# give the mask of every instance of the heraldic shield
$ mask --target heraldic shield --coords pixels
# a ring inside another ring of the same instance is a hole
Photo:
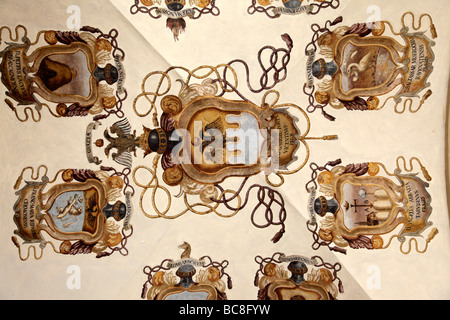
[[[202,183],[218,183],[231,176],[250,176],[277,165],[285,167],[295,159],[295,152],[299,146],[297,139],[300,133],[294,122],[294,117],[285,111],[275,111],[272,115],[272,128],[278,132],[276,143],[271,144],[272,137],[268,134],[268,123],[261,111],[261,108],[250,102],[232,101],[222,98],[205,97],[196,99],[189,103],[180,114],[174,117],[175,123],[178,130],[186,130],[190,139],[185,140],[182,149],[187,150],[188,161],[178,160],[186,174],[196,181]],[[278,157],[276,164],[272,163],[275,157],[269,153],[273,149]],[[246,153],[239,151],[247,149]],[[280,146],[277,141],[281,141]]]
[[[55,238],[59,238],[63,240],[77,240],[81,238],[87,243],[92,243],[98,241],[105,222],[105,217],[101,214],[101,210],[106,203],[105,192],[103,187],[100,182],[94,181],[89,181],[81,183],[72,183],[61,185],[57,185],[52,188],[46,193],[42,193],[45,184],[30,185],[21,190],[21,196],[16,207],[16,222],[20,227],[19,235],[24,238],[30,241],[43,241],[41,231],[45,231]]]
[[[336,183],[336,200],[339,206],[336,217],[341,230],[345,230],[345,235],[355,237],[358,233],[371,234],[388,233],[395,229],[400,223],[405,225],[400,234],[416,233],[427,226],[427,221],[431,213],[431,198],[427,191],[424,182],[412,176],[400,176],[401,187],[385,177],[357,177],[351,174],[341,177]]]
[[[426,80],[433,69],[432,64],[434,57],[431,47],[431,43],[425,36],[417,34],[405,34],[404,38],[408,45],[404,47],[392,38],[380,36],[367,37],[363,38],[356,34],[352,34],[342,38],[336,45],[335,59],[339,69],[333,84],[337,99],[352,100],[359,96],[380,96],[388,93],[401,84],[402,88],[399,94],[411,96],[426,87]],[[416,66],[420,61],[421,65]]]

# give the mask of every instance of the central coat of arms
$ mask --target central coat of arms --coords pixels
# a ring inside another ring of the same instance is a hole
[[[142,133],[138,135],[125,118],[104,130],[104,137],[96,140],[96,145],[105,147],[105,153],[121,164],[130,167],[134,156],[140,148],[148,159],[152,157],[151,165],[133,166],[132,177],[135,184],[143,190],[140,199],[140,209],[147,217],[174,219],[190,211],[200,215],[214,213],[222,217],[232,217],[248,205],[252,190],[257,190],[257,202],[252,212],[252,222],[256,227],[264,228],[274,224],[282,227],[272,240],[277,242],[285,231],[286,210],[282,196],[275,188],[283,185],[285,177],[301,170],[307,163],[310,153],[309,140],[335,140],[336,136],[309,137],[311,124],[306,112],[299,106],[292,103],[280,103],[280,93],[272,88],[287,77],[287,65],[293,45],[291,38],[286,33],[282,37],[288,49],[265,46],[259,52],[258,59],[263,70],[259,88],[254,88],[248,82],[248,89],[254,93],[264,93],[260,104],[248,100],[238,87],[238,75],[233,66],[239,64],[244,65],[248,76],[249,68],[247,62],[238,59],[218,66],[204,66],[191,70],[181,67],[172,67],[165,71],[157,71],[147,74],[142,86],[143,90],[134,100],[133,108],[139,117],[152,119],[153,128],[146,124],[142,126]],[[245,187],[250,178],[260,173],[264,175],[267,185],[254,184]],[[179,91],[174,90],[172,83],[175,72],[187,72],[187,78],[174,77],[180,85]],[[176,212],[172,203],[179,199],[184,202],[184,209]],[[267,50],[272,56],[268,67],[262,58]],[[257,214],[264,215],[266,222],[262,224],[254,221]],[[236,94],[239,99],[229,96]]]

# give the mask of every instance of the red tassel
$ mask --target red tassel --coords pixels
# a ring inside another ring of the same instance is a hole
[[[290,36],[286,33],[281,36],[282,38],[285,42],[288,48],[291,49],[293,48],[293,42]]]
[[[233,287],[231,277],[228,277],[227,286],[228,284],[228,289],[232,289]]]
[[[339,280],[339,285],[338,283],[339,288],[339,292],[342,293],[344,293],[344,289],[343,286],[342,281]]]
[[[105,119],[109,116],[106,115],[99,115],[95,116],[93,120],[96,121],[100,120]]]
[[[286,230],[282,229],[280,231],[276,233],[274,237],[273,237],[271,241],[274,243],[277,243],[282,237],[285,231]]]
[[[343,21],[343,17],[341,16],[337,17],[331,24],[331,26],[333,26],[337,24],[342,22]]]
[[[259,273],[257,273],[254,280],[254,286],[258,286],[259,282]]]
[[[142,299],[145,299],[146,294],[147,290],[147,287],[145,283],[142,289],[141,296]]]
[[[335,121],[336,118],[327,113],[322,109],[322,113],[325,118],[331,121]]]
[[[330,250],[333,251],[339,252],[343,254],[346,254],[347,250],[339,247],[334,246],[336,247],[330,247]]]

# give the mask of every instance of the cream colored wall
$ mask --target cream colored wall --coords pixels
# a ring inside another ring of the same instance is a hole
[[[221,13],[219,17],[205,16],[198,20],[187,20],[187,31],[175,42],[163,19],[152,20],[144,15],[130,15],[129,10],[132,0],[91,1],[53,0],[46,1],[2,0],[0,13],[2,24],[12,27],[20,23],[26,25],[31,37],[42,29],[66,30],[67,8],[75,2],[81,9],[82,25],[90,25],[104,30],[119,29],[119,43],[126,53],[124,64],[127,72],[126,85],[129,96],[124,109],[133,127],[151,126],[151,119],[138,118],[131,108],[132,101],[140,92],[142,79],[151,71],[164,70],[173,64],[191,68],[206,64],[217,65],[238,58],[248,61],[253,72],[260,72],[255,56],[262,46],[284,47],[281,34],[290,33],[294,44],[287,80],[276,87],[281,93],[280,102],[292,102],[304,107],[308,102],[301,90],[305,81],[305,47],[311,37],[310,25],[343,15],[345,25],[365,21],[371,15],[366,11],[372,4],[381,7],[382,18],[390,21],[399,29],[402,12],[411,10],[418,14],[429,13],[433,18],[439,35],[434,50],[436,56],[435,69],[429,80],[434,93],[418,113],[397,115],[389,105],[379,112],[351,112],[328,109],[337,118],[335,122],[327,121],[317,112],[310,115],[312,126],[311,135],[337,134],[340,140],[311,142],[311,162],[324,163],[341,157],[344,163],[379,161],[394,170],[396,156],[420,157],[433,178],[428,189],[432,196],[433,213],[430,219],[440,231],[425,254],[412,253],[405,256],[398,251],[398,243],[383,251],[349,250],[347,255],[335,254],[324,248],[318,251],[311,250],[312,237],[306,228],[308,195],[303,190],[311,175],[307,167],[296,175],[288,177],[284,186],[280,189],[286,200],[288,212],[285,235],[276,245],[269,240],[279,228],[255,229],[250,221],[250,209],[245,210],[228,220],[214,215],[200,216],[189,213],[175,220],[148,219],[139,212],[138,195],[134,198],[133,235],[128,242],[129,256],[115,255],[98,260],[92,255],[64,256],[56,254],[48,246],[41,260],[19,261],[17,249],[11,241],[15,225],[12,219],[16,197],[12,187],[24,167],[46,164],[54,174],[61,168],[96,168],[85,160],[84,135],[90,118],[55,119],[44,110],[41,122],[20,123],[5,103],[1,102],[0,151],[0,220],[1,240],[0,261],[0,299],[31,299],[139,299],[145,276],[142,272],[143,266],[159,264],[165,258],[178,258],[181,251],[176,247],[184,241],[191,243],[193,257],[208,255],[219,261],[230,260],[228,272],[233,278],[234,289],[226,291],[230,299],[256,299],[257,289],[252,283],[258,267],[254,261],[255,255],[270,256],[277,251],[308,256],[319,255],[329,262],[341,262],[345,268],[340,275],[346,289],[340,299],[450,299],[448,264],[450,260],[450,240],[447,184],[449,159],[444,152],[449,133],[445,126],[449,68],[449,21],[444,13],[448,11],[448,0],[426,1],[397,0],[343,1],[339,9],[322,11],[318,16],[300,16],[271,20],[261,14],[250,16],[245,12],[251,0],[217,0]],[[68,270],[73,264],[81,269],[81,289],[67,289]],[[373,270],[380,270],[380,288],[372,288],[369,284]],[[262,95],[248,94],[248,98],[258,103]],[[151,165],[148,160],[139,158],[134,163]],[[259,175],[253,181],[265,183]],[[0,102],[6,97],[2,88]],[[8,37],[3,33],[3,42]]]

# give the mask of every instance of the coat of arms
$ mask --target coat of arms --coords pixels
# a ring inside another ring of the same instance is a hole
[[[401,253],[410,254],[414,241],[417,252],[424,253],[427,249],[429,243],[439,231],[435,228],[431,229],[423,249],[419,249],[417,239],[422,237],[422,233],[433,224],[428,220],[432,212],[431,197],[427,190],[431,177],[426,169],[417,158],[410,158],[410,168],[406,167],[405,157],[398,157],[397,162],[397,167],[393,173],[389,172],[382,163],[372,162],[342,165],[340,160],[332,161],[323,166],[312,163],[312,178],[306,187],[310,194],[308,209],[311,217],[307,224],[308,229],[312,232],[314,238],[313,249],[317,249],[322,246],[327,246],[330,250],[345,253],[347,247],[353,249],[387,249],[395,238],[399,240]],[[412,173],[414,160],[419,163],[426,181],[419,177],[417,173]],[[404,162],[405,174],[400,167],[400,161]],[[318,197],[316,191],[322,194]]]
[[[185,242],[178,247],[184,250],[179,260],[166,259],[159,265],[154,267],[146,266],[143,272],[149,277],[144,284],[141,297],[150,300],[228,300],[227,295],[225,291],[232,288],[231,278],[225,271],[229,263],[227,260],[220,262],[213,261],[210,256],[204,256],[198,259],[191,258],[191,247],[189,243]],[[227,275],[227,284],[221,279]],[[175,274],[171,271],[176,269]]]
[[[313,112],[317,109],[321,109],[323,115],[330,120],[335,119],[323,109],[329,105],[336,109],[359,110],[380,110],[392,99],[395,104],[395,113],[404,113],[408,107],[411,113],[417,112],[432,93],[430,89],[424,90],[430,86],[428,79],[433,70],[433,63],[435,58],[432,48],[435,43],[427,37],[427,30],[421,31],[423,18],[428,18],[430,25],[429,33],[434,40],[437,36],[436,30],[431,18],[428,14],[421,15],[419,19],[419,27],[415,27],[415,17],[413,13],[407,12],[402,17],[402,29],[396,33],[390,21],[384,21],[357,23],[351,26],[341,26],[332,28],[343,21],[342,16],[332,22],[328,20],[323,28],[317,24],[311,25],[314,35],[305,50],[307,57],[307,82],[302,90],[309,96],[308,112]],[[411,32],[405,22],[405,16],[412,16],[414,32]],[[414,98],[420,98],[419,106],[414,107],[413,103]],[[317,52],[321,57],[317,58]]]
[[[338,274],[342,267],[339,263],[331,264],[326,262],[319,256],[315,256],[310,258],[299,255],[295,255],[287,256],[283,253],[277,252],[271,257],[265,257],[257,256],[255,260],[259,265],[259,269],[256,274],[254,285],[258,287],[258,300],[337,300],[339,293],[343,293],[343,286]],[[286,267],[283,263],[288,265]]]
[[[217,17],[220,13],[220,9],[216,6],[216,0],[165,0],[164,2],[165,6],[162,5],[163,0],[134,0],[134,3],[130,9],[131,14],[136,14],[140,13],[145,14],[154,19],[159,19],[163,16],[167,17],[166,22],[166,26],[172,31],[175,41],[179,40],[180,34],[184,32],[186,28],[186,22],[185,18],[198,19],[203,15],[210,14]]]
[[[263,69],[260,88],[253,88],[248,81],[249,90],[255,93],[264,92],[261,103],[257,104],[247,99],[239,89],[237,72],[232,66],[239,63],[244,65],[249,78],[249,67],[245,61],[236,59],[227,64],[216,66],[203,66],[191,71],[183,67],[171,67],[165,71],[156,71],[147,75],[142,86],[143,92],[135,98],[133,108],[139,117],[151,119],[154,128],[149,128],[148,124],[143,125],[141,134],[136,133],[124,119],[105,129],[103,138],[95,140],[99,147],[105,147],[104,152],[120,163],[130,167],[131,161],[139,150],[148,159],[150,164],[133,166],[132,177],[135,185],[142,190],[140,198],[140,207],[144,215],[150,218],[160,218],[173,219],[190,212],[202,215],[214,213],[222,217],[232,217],[247,206],[253,190],[257,191],[258,202],[252,212],[252,222],[258,229],[278,224],[281,228],[272,241],[277,242],[285,231],[286,210],[282,196],[275,188],[283,185],[285,177],[300,171],[308,161],[310,151],[309,140],[334,140],[336,136],[309,137],[311,124],[306,112],[297,104],[280,102],[280,93],[272,88],[285,79],[291,50],[293,45],[291,38],[285,33],[282,38],[289,48],[279,50],[267,45],[260,50],[258,58]],[[267,185],[254,184],[246,186],[247,182],[256,174],[264,174]],[[181,85],[177,92],[172,86],[175,72],[187,72],[188,76],[184,79],[175,76],[175,82]],[[271,54],[270,66],[266,67],[262,58],[267,49]],[[266,222],[257,222],[256,215],[265,216]],[[175,201],[184,203],[184,209],[174,205]],[[150,86],[156,81],[156,89]],[[234,94],[239,97],[227,97]]]
[[[98,171],[82,169],[61,169],[50,182],[47,173],[47,166],[40,166],[36,172],[32,167],[24,168],[14,187],[17,191],[18,199],[14,206],[14,219],[17,229],[12,239],[19,250],[19,255],[22,260],[27,260],[30,256],[30,250],[33,250],[35,259],[41,259],[45,246],[50,245],[56,253],[73,255],[95,253],[98,258],[108,256],[117,251],[124,255],[128,254],[126,247],[127,239],[132,235],[132,227],[130,221],[132,212],[130,192],[123,192],[126,188],[122,174],[111,168],[102,168]],[[25,185],[21,188],[24,172],[31,170],[32,181],[25,181]],[[22,250],[23,245],[28,245],[27,255],[23,257]],[[42,169],[46,172],[38,182],[39,174]],[[39,255],[36,251],[35,244],[39,244],[41,251]],[[45,240],[46,233],[52,240]],[[21,237],[22,244],[16,236]]]
[[[11,40],[0,54],[1,61],[0,68],[2,82],[7,89],[6,95],[15,101],[17,106],[10,100],[6,98],[6,103],[15,113],[17,118],[22,122],[26,121],[31,117],[36,122],[41,120],[41,109],[46,108],[54,117],[67,117],[92,115],[98,118],[104,118],[112,114],[122,117],[124,113],[121,109],[127,94],[123,84],[125,76],[123,64],[125,53],[117,44],[118,31],[113,29],[108,33],[104,33],[99,29],[87,26],[81,28],[80,32],[68,31],[42,30],[38,33],[34,41],[29,39],[27,29],[23,26],[17,26],[15,30],[16,34],[13,39],[13,32],[6,27],[10,32]],[[23,115],[17,110],[18,106],[24,106]],[[19,41],[21,29],[24,34]]]

